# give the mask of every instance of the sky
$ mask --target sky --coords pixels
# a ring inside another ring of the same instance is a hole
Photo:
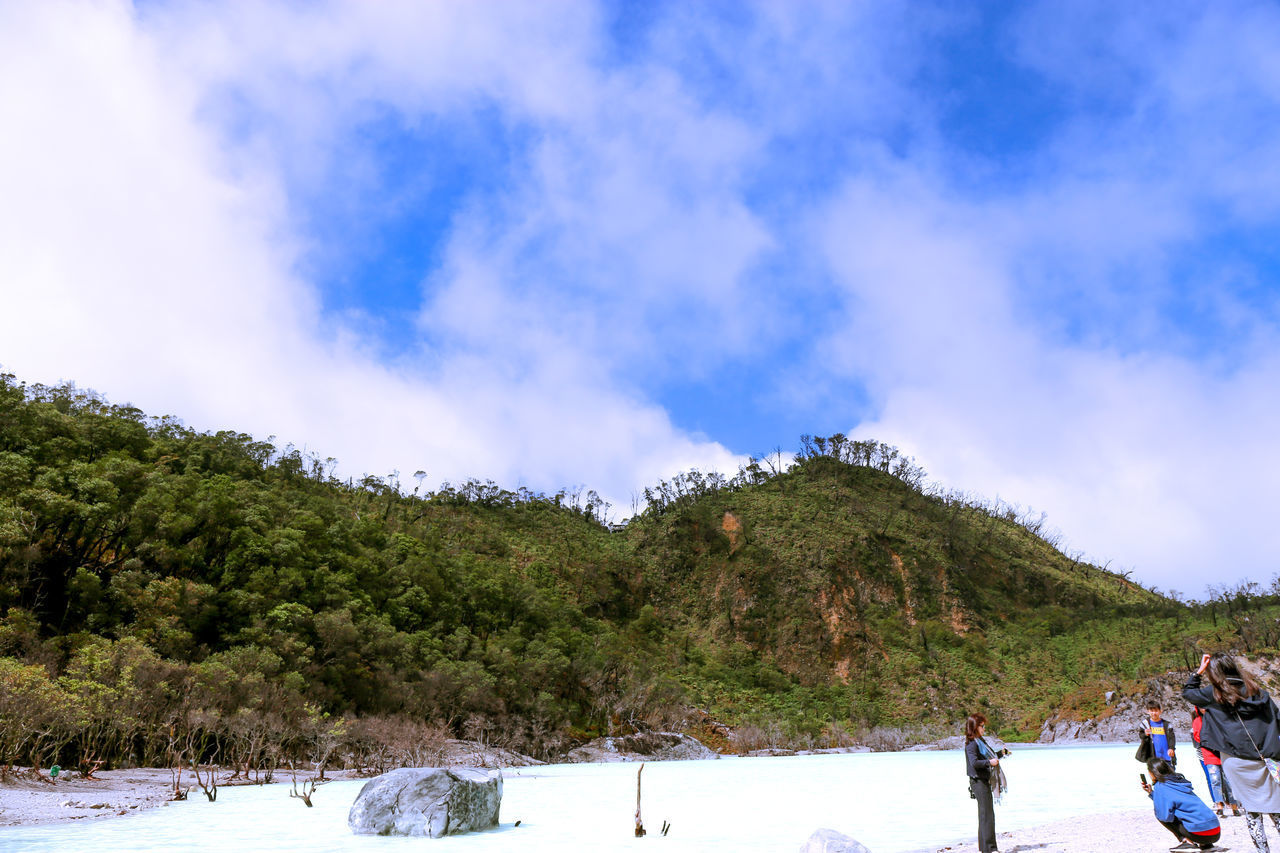
[[[30,384],[68,381],[200,430],[234,429],[336,460],[338,476],[425,474],[427,488],[472,477],[539,491],[596,489],[625,519],[645,486],[691,468],[732,474],[748,456],[797,450],[801,434],[878,438],[915,457],[937,486],[1044,514],[1067,550],[1160,589],[1199,599],[1211,584],[1274,580],[1280,546],[1274,494],[1280,475],[1280,8],[1269,2],[743,2],[521,2],[517,0],[229,3],[152,0],[0,0],[0,366]]]

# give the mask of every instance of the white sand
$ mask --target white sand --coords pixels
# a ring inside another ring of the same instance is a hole
[[[131,814],[149,808],[168,805],[174,794],[173,777],[169,769],[142,768],[126,770],[97,771],[92,779],[85,779],[75,772],[60,776],[55,784],[48,781],[47,771],[43,774],[44,782],[17,774],[0,784],[0,826],[33,825]],[[192,799],[205,797],[190,769],[181,773],[180,785]],[[239,787],[254,784],[241,780],[229,780],[230,771],[218,770],[218,788]],[[358,778],[351,771],[331,770],[326,772],[326,780]],[[274,782],[289,782],[292,778],[290,771],[276,770]],[[299,784],[309,777],[299,774]]]
[[[82,779],[77,772],[61,776],[56,783],[11,777],[8,782],[0,783],[0,826],[26,825],[127,814],[141,809],[162,805],[172,798],[172,778],[169,770],[161,769],[97,771],[94,779]],[[194,781],[184,779],[183,785],[195,785]]]
[[[1135,853],[1164,851],[1178,844],[1172,834],[1156,821],[1150,809],[1073,818],[1006,833],[998,831],[997,840],[1001,853]],[[1248,834],[1245,817],[1222,818],[1223,834],[1217,849],[1229,849],[1238,853],[1252,853],[1255,848]],[[977,853],[977,843],[971,842],[925,848],[920,853]],[[1274,826],[1270,826],[1270,840],[1274,848],[1280,849]]]

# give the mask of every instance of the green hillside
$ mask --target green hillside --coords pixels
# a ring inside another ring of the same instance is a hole
[[[1255,591],[1210,607],[1181,605],[1061,553],[1038,534],[1039,521],[929,490],[911,461],[874,442],[806,438],[794,464],[753,462],[731,479],[689,472],[648,490],[646,510],[623,527],[610,527],[595,493],[544,495],[473,482],[422,494],[393,478],[337,481],[330,462],[232,432],[202,433],[68,387],[27,386],[0,374],[0,763],[169,763],[180,755],[247,767],[342,754],[377,761],[413,760],[420,743],[461,735],[551,759],[589,736],[650,726],[686,728],[727,749],[724,724],[737,730],[732,746],[837,744],[890,726],[918,733],[947,730],[971,708],[982,707],[1007,734],[1032,731],[1053,711],[1091,712],[1100,692],[1179,664],[1200,640],[1237,644],[1252,629],[1239,613],[1272,603]],[[1147,629],[1155,618],[1167,627],[1154,639]]]
[[[747,663],[764,673],[758,685],[746,685],[715,665],[683,667],[684,681],[697,698],[720,714],[757,716],[766,724],[778,698],[797,693],[813,696],[806,709],[869,725],[943,722],[962,716],[961,709],[985,706],[1006,723],[1024,715],[1012,710],[1028,697],[1043,711],[1049,684],[1025,698],[999,684],[1046,635],[1067,633],[1095,623],[1111,625],[1131,614],[1162,614],[1182,608],[1118,576],[1068,558],[1034,532],[1040,524],[954,496],[931,494],[921,488],[922,475],[890,448],[873,442],[850,442],[838,437],[805,440],[806,448],[789,471],[771,476],[750,468],[734,482],[715,489],[682,483],[683,498],[656,503],[626,531],[650,583],[643,593],[692,646],[739,670]]]

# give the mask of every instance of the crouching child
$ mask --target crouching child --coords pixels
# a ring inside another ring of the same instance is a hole
[[[1218,818],[1194,793],[1191,783],[1174,769],[1168,761],[1154,758],[1147,765],[1151,778],[1150,784],[1144,780],[1142,786],[1152,799],[1155,816],[1159,822],[1178,838],[1180,843],[1170,850],[1177,851],[1209,850],[1213,848],[1221,836],[1221,827]]]

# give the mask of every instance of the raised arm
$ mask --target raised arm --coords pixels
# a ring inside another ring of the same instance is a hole
[[[1214,703],[1215,699],[1212,687],[1202,686],[1202,676],[1209,662],[1211,656],[1206,654],[1202,656],[1200,667],[1190,675],[1183,689],[1183,698],[1190,703],[1198,707],[1204,708]]]

